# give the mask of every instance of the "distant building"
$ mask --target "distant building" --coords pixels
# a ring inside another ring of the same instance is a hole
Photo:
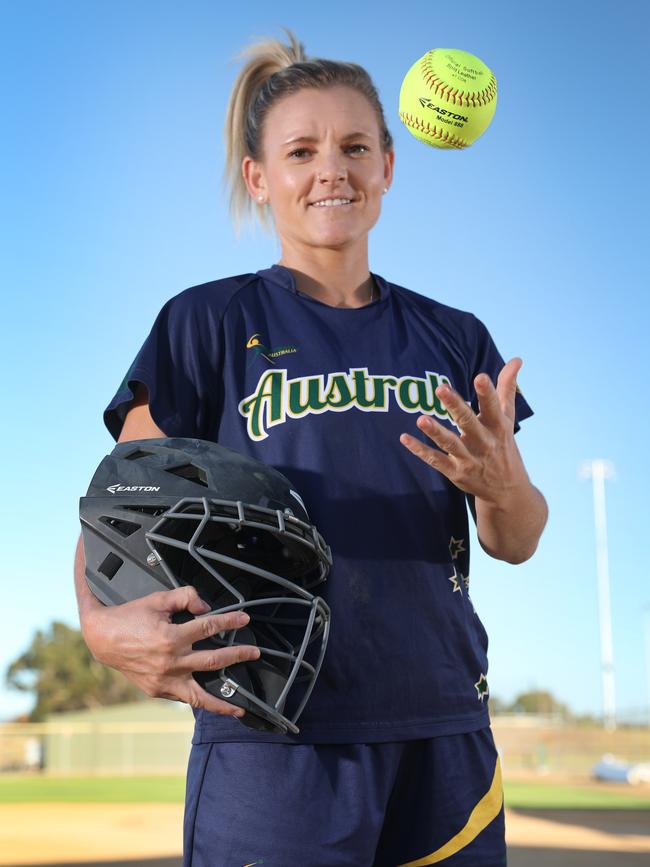
[[[177,774],[185,771],[189,754],[193,729],[193,715],[189,705],[163,699],[148,699],[137,702],[101,707],[95,709],[50,715],[44,724],[40,726],[43,751],[42,762],[45,773],[66,775],[75,774]]]

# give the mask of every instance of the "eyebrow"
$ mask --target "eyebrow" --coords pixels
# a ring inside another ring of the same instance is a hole
[[[285,141],[283,145],[287,145],[299,142],[318,142],[317,138],[313,136],[298,136]],[[371,140],[372,136],[366,132],[358,131],[345,135],[342,140],[347,141],[354,138],[366,138]]]

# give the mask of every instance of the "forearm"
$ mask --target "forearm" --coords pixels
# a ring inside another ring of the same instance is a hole
[[[541,492],[529,482],[526,482],[519,491],[511,493],[503,503],[498,505],[476,498],[475,503],[477,532],[481,545],[490,556],[514,564],[521,563],[530,558],[536,549],[548,516],[547,504]]]
[[[104,607],[100,601],[93,595],[87,583],[85,575],[85,561],[82,535],[80,535],[75,553],[74,572],[75,589],[77,598],[80,624],[85,639],[86,637],[85,627],[87,626],[89,616],[94,612]]]

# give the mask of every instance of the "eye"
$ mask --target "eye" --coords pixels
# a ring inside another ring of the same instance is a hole
[[[310,153],[307,148],[299,148],[292,151],[288,154],[289,157],[293,157],[300,158],[302,155]],[[370,149],[366,145],[359,143],[348,146],[347,150],[351,151],[355,149],[362,149],[356,153],[366,152]]]

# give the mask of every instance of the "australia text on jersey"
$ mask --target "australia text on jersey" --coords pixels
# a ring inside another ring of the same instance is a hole
[[[247,420],[248,436],[256,441],[267,439],[269,428],[283,423],[288,419],[326,412],[343,412],[355,408],[365,412],[388,412],[391,394],[401,410],[410,413],[426,413],[454,423],[446,409],[435,394],[435,389],[442,383],[451,385],[449,378],[436,372],[425,371],[425,377],[369,374],[366,367],[324,374],[287,379],[287,369],[268,370],[261,374],[254,392],[239,402],[238,410]]]

